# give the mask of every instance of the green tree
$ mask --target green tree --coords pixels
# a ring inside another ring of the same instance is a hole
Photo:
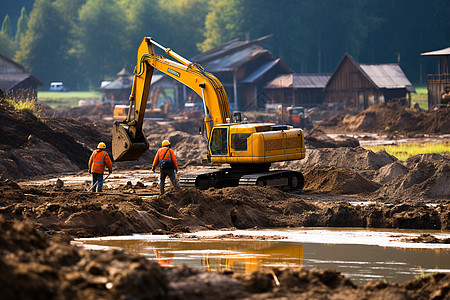
[[[64,17],[51,0],[36,0],[28,23],[28,27],[23,38],[20,40],[20,48],[15,57],[16,60],[29,68],[37,77],[46,82],[58,80],[62,80],[60,71],[62,66],[69,60],[66,47],[68,38],[68,35],[63,25],[65,21]]]
[[[115,74],[121,69],[126,62],[126,42],[128,38],[126,34],[126,15],[117,1],[103,0],[88,0],[79,11],[79,21],[75,28],[74,35],[77,43],[75,52],[78,58],[78,62],[82,67],[82,72],[88,83],[91,88],[98,87],[101,81],[108,75]]]
[[[13,37],[11,26],[9,15],[6,15],[2,23],[1,32],[2,32],[7,35],[10,39]]]
[[[15,49],[15,44],[4,32],[0,31],[0,54],[1,54],[11,59],[14,57]]]
[[[15,41],[19,44],[20,44],[21,37],[25,34],[27,27],[29,19],[29,16],[27,15],[26,8],[24,7],[22,7],[20,16],[17,23],[17,29],[15,37]]]
[[[210,4],[212,7],[211,11],[207,14],[205,22],[205,38],[203,42],[198,44],[198,48],[202,51],[206,51],[210,49],[218,46],[226,42],[236,38],[244,38],[244,17],[243,12],[246,10],[241,10],[245,3],[245,0],[213,0]]]

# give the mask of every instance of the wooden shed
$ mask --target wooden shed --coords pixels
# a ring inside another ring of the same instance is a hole
[[[429,52],[421,53],[422,56],[435,56],[438,58],[437,65],[437,74],[428,74],[427,77],[428,101],[428,105],[429,109],[437,105],[446,103],[447,105],[449,96],[448,98],[443,95],[450,92],[450,78],[449,65],[450,47],[443,49]]]
[[[398,64],[394,63],[390,64],[361,64],[356,62],[350,55],[346,53],[334,71],[324,89],[325,103],[336,103],[344,106],[348,109],[353,109],[357,111],[363,110],[372,105],[387,102],[398,102],[406,105],[410,105],[410,93],[416,91]]]
[[[309,108],[322,104],[324,100],[323,90],[327,83],[331,75],[332,74],[290,74],[280,75],[265,85],[264,90],[267,96],[270,100],[270,103],[296,106],[301,106]]]
[[[228,97],[231,109],[245,111],[251,109],[260,108],[264,107],[266,98],[262,96],[263,87],[270,81],[281,74],[288,74],[294,72],[279,58],[275,58],[271,52],[258,45],[272,36],[269,35],[255,40],[245,41],[233,40],[223,45],[200,54],[192,58],[191,61],[202,65],[205,70],[215,75],[221,82],[224,86]]]
[[[0,97],[7,95],[17,99],[36,99],[37,95],[37,86],[44,85],[44,83],[28,72],[25,67],[4,56],[0,54]]]

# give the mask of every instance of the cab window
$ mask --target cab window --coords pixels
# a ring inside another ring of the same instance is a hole
[[[211,155],[226,155],[228,154],[227,143],[227,128],[214,128],[212,133],[211,144],[210,142]]]

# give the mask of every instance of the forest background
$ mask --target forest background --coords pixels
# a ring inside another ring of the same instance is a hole
[[[416,85],[425,85],[427,74],[437,72],[437,59],[421,57],[419,53],[450,47],[450,5],[448,0],[281,0],[16,0],[0,2],[0,17],[2,21],[0,36],[0,53],[24,65],[38,78],[46,83],[46,90],[51,81],[63,81],[70,90],[84,90],[97,88],[103,80],[112,80],[125,64],[131,73],[136,62],[136,50],[143,37],[151,36],[161,44],[188,58],[237,38],[241,40],[258,38],[268,35],[274,35],[261,45],[281,58],[297,73],[332,73],[346,52],[352,55],[359,63],[399,63],[409,79]]]

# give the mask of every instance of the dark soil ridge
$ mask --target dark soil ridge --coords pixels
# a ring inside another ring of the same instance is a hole
[[[314,227],[357,227],[419,229],[450,229],[450,208],[449,201],[442,201],[433,206],[418,202],[384,204],[376,203],[365,205],[353,205],[345,201],[331,202],[313,201],[312,196],[289,194],[272,188],[250,187],[240,187],[201,191],[196,189],[188,189],[170,192],[164,195],[142,200],[139,196],[130,194],[130,187],[106,194],[96,194],[52,187],[47,189],[33,188],[21,188],[9,179],[0,184],[0,213],[6,220],[29,220],[41,230],[51,234],[63,232],[76,237],[87,237],[117,235],[127,235],[135,233],[171,233],[228,228],[246,229],[251,228]],[[145,188],[133,187],[135,193],[146,192]]]
[[[409,135],[420,134],[418,135],[429,134],[446,134],[450,133],[450,107],[443,108],[438,110],[420,111],[408,108],[395,103],[384,103],[371,106],[367,109],[355,115],[348,114],[344,115],[338,115],[324,120],[316,127],[326,132],[361,132],[384,133],[393,133]]]
[[[358,286],[335,270],[308,270],[300,268],[290,269],[275,268],[270,271],[258,271],[246,275],[234,274],[230,271],[222,273],[204,272],[186,267],[163,267],[143,257],[116,250],[104,251],[96,251],[88,250],[69,244],[68,240],[60,237],[51,239],[27,222],[9,222],[0,217],[0,299],[7,299],[215,299],[259,299],[278,298],[327,299],[331,297],[337,299],[443,299],[449,298],[450,274],[438,273],[402,283],[371,282]]]

